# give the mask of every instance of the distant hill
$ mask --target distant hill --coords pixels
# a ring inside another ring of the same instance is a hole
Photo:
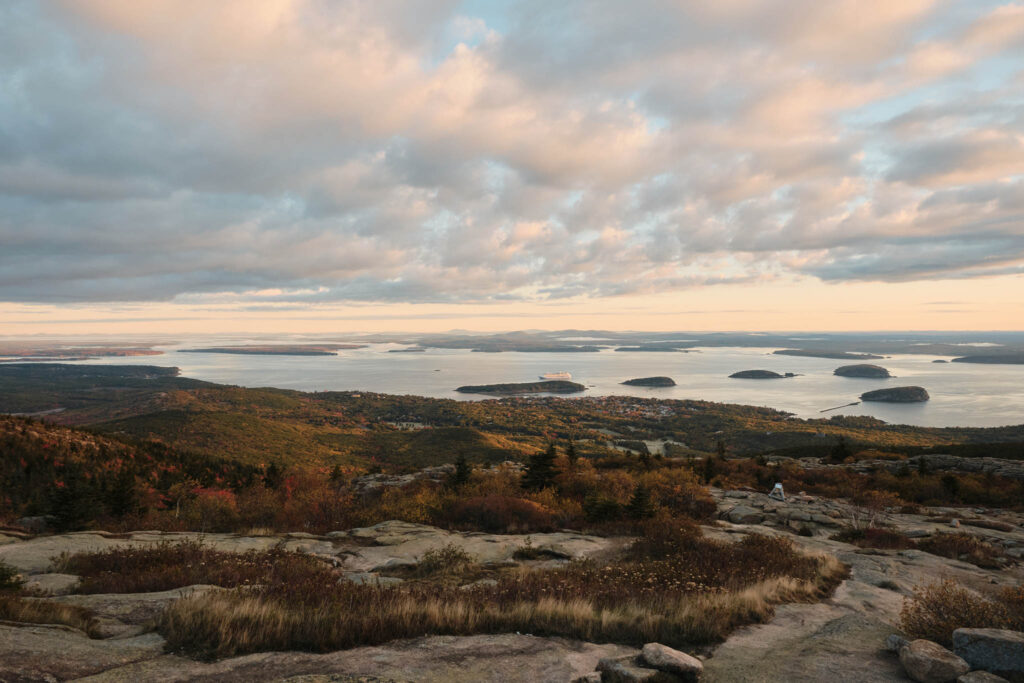
[[[862,360],[881,359],[883,356],[866,353],[857,353],[853,352],[798,349],[783,349],[772,352],[777,355],[782,355],[802,357],[810,357],[834,359],[849,360]]]
[[[1007,354],[1003,355],[993,354],[987,354],[985,355],[975,355],[953,358],[951,362],[964,363],[991,364],[1024,364],[1024,354]]]
[[[278,355],[301,356],[314,356],[337,355],[336,351],[366,348],[366,345],[354,344],[326,344],[322,345],[258,345],[215,347],[188,349],[180,349],[178,353],[208,353],[246,355]]]

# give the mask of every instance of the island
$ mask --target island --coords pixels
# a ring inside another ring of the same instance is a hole
[[[672,378],[665,376],[653,376],[655,377],[638,378],[627,380],[621,383],[623,385],[649,387],[669,387],[676,386],[676,382]]]
[[[989,364],[1024,364],[1024,354],[1006,354],[1002,355],[994,354],[988,355],[975,355],[953,358],[951,362],[964,363]]]
[[[848,360],[864,360],[881,359],[883,356],[866,353],[859,353],[839,351],[833,352],[821,350],[789,349],[782,349],[772,352],[777,355],[780,355]]]
[[[774,379],[795,377],[795,373],[789,373],[781,374],[773,371],[765,370],[746,370],[734,373],[729,376],[730,378],[751,379]]]
[[[0,356],[6,356],[13,357],[0,362],[41,362],[90,360],[94,358],[113,357],[129,357],[162,355],[163,351],[156,350],[149,348],[131,348],[103,346],[81,347],[54,347],[38,348],[0,345]]]
[[[890,378],[892,376],[886,368],[877,365],[869,364],[856,364],[839,367],[835,369],[833,374],[838,376],[860,378]]]
[[[932,361],[933,364],[938,363],[946,363],[949,361],[942,359],[937,359]]]
[[[461,393],[510,395],[525,394],[548,393],[566,394],[583,392],[585,388],[583,384],[562,380],[545,381],[522,383],[512,383],[481,385],[470,385],[458,387],[454,390]]]
[[[209,353],[251,355],[278,355],[301,356],[318,356],[337,355],[335,351],[366,348],[366,345],[352,344],[324,344],[314,345],[308,344],[306,345],[255,345],[214,347],[190,349],[180,349],[179,352],[186,353]]]
[[[907,403],[924,402],[929,400],[929,394],[923,387],[917,386],[905,386],[903,387],[897,387],[881,389],[867,392],[860,395],[861,401],[900,403]]]

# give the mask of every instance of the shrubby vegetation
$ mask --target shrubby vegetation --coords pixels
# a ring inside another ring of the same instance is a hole
[[[959,628],[1000,628],[1024,631],[1024,586],[1005,588],[987,596],[963,586],[952,580],[945,581],[917,588],[913,596],[904,601],[900,619],[901,628],[911,637],[928,639],[947,646],[951,645],[953,631]]]

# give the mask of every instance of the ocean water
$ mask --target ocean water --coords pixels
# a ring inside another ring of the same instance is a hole
[[[364,349],[339,351],[337,356],[267,356],[176,352],[180,348],[195,348],[202,345],[193,341],[179,346],[155,347],[166,355],[86,361],[107,364],[147,364],[180,367],[183,376],[215,382],[250,387],[279,387],[306,391],[355,390],[467,400],[490,398],[454,392],[461,385],[537,381],[540,374],[565,370],[588,389],[581,396],[622,395],[677,399],[692,399],[773,407],[807,419],[835,415],[870,415],[891,423],[927,426],[996,426],[1024,424],[1024,365],[991,365],[932,362],[937,356],[896,355],[872,362],[886,367],[895,377],[886,380],[834,377],[832,370],[851,361],[772,355],[773,348],[702,348],[689,353],[615,352],[609,349],[596,353],[475,353],[465,350],[429,349],[422,353],[387,353],[402,345],[376,343]],[[926,403],[910,404],[863,403],[822,414],[821,410],[853,402],[866,390],[915,384],[926,388],[932,399]],[[798,373],[799,377],[770,380],[729,379],[731,373],[749,368]],[[667,374],[678,384],[670,388],[649,388],[622,386],[624,379]]]

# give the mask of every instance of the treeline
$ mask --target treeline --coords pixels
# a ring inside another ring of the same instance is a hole
[[[62,530],[78,529],[92,521],[108,518],[117,520],[146,513],[150,509],[166,508],[183,491],[200,487],[236,490],[250,486],[264,474],[261,468],[179,450],[157,442],[129,442],[83,430],[54,426],[28,418],[0,416],[0,513],[4,516],[48,516],[53,527]]]

